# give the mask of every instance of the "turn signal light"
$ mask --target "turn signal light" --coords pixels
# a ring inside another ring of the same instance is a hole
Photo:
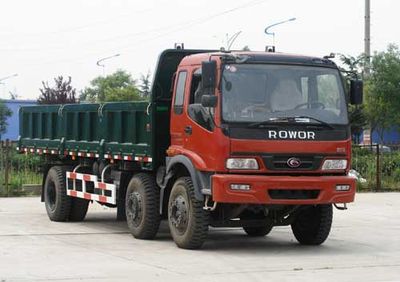
[[[346,169],[347,165],[347,160],[345,159],[328,159],[326,160],[325,160],[322,166],[322,170],[342,170]]]
[[[349,191],[350,189],[350,185],[336,185],[336,191]]]
[[[231,184],[230,187],[231,190],[247,191],[249,191],[251,188],[252,187],[248,184]]]
[[[228,158],[226,162],[226,166],[228,169],[245,170],[258,170],[259,168],[258,164],[256,159],[252,158]]]

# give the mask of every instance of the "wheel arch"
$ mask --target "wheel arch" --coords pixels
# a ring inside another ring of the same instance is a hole
[[[208,193],[203,193],[203,192],[210,189],[210,173],[204,173],[196,169],[191,160],[187,156],[181,155],[176,156],[167,158],[166,169],[165,178],[164,176],[163,183],[159,186],[161,187],[160,196],[160,213],[162,213],[165,200],[165,196],[169,197],[168,196],[171,189],[176,179],[183,176],[190,176],[194,187],[195,198],[200,201],[204,200],[204,195]]]

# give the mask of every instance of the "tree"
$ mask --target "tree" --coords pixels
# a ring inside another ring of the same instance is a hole
[[[359,55],[356,57],[348,55],[339,54],[340,65],[339,67],[349,85],[351,79],[356,79],[363,76],[363,72],[365,64],[366,58],[367,57],[363,54]]]
[[[80,99],[82,101],[98,102],[121,101],[130,101],[141,100],[138,89],[136,86],[136,81],[132,78],[130,74],[123,70],[119,70],[114,73],[105,77],[99,76],[94,79],[90,82],[90,87],[87,87],[81,92]]]
[[[148,99],[148,98],[150,94],[151,88],[150,76],[150,71],[148,71],[146,75],[141,74],[140,81],[141,83],[139,87],[140,93],[143,98]]]
[[[384,131],[394,126],[400,126],[400,51],[398,45],[390,44],[387,49],[387,51],[375,53],[372,59],[371,66],[371,74],[365,88],[366,114],[370,123],[372,132],[375,129],[378,133],[382,143],[384,142],[383,137]]]
[[[0,100],[0,141],[1,139],[1,135],[6,132],[6,130],[8,125],[7,120],[7,118],[11,116],[12,114],[11,110],[8,108],[2,100]]]
[[[75,103],[77,102],[75,97],[76,93],[76,89],[71,86],[71,78],[70,76],[66,82],[62,76],[58,76],[57,78],[54,78],[55,85],[52,87],[50,87],[48,82],[42,81],[43,88],[39,89],[41,93],[40,97],[37,99],[38,104],[60,104]]]
[[[363,70],[365,63],[365,56],[366,55],[362,54],[356,57],[352,56],[347,56],[340,53],[339,58],[341,65],[339,67],[345,79],[345,86],[348,91],[350,86],[350,81],[353,79],[357,79],[363,76]],[[349,105],[348,109],[349,111],[349,122],[350,122],[352,138],[355,143],[360,143],[360,136],[364,129],[367,124],[367,119],[363,105]]]
[[[15,100],[20,96],[16,93],[15,89],[14,92],[10,91],[9,90],[10,98],[11,100]]]

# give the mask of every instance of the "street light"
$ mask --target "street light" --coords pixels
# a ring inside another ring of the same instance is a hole
[[[234,42],[241,33],[243,31],[238,31],[229,38],[228,39],[228,34],[226,34],[227,40],[227,51],[229,51]]]
[[[18,76],[18,74],[16,73],[2,78],[0,78],[0,84],[2,80],[3,81],[10,78]]]
[[[96,62],[97,65],[103,68],[103,76],[105,76],[105,65],[103,64],[99,64],[102,62],[109,59],[120,56],[120,54],[116,54],[114,55],[100,59]]]
[[[279,22],[275,23],[266,27],[265,29],[265,33],[268,35],[272,35],[273,37],[273,46],[275,46],[275,33],[273,32],[268,32],[268,28],[269,29],[275,26],[288,22],[296,20],[296,18],[292,18]]]

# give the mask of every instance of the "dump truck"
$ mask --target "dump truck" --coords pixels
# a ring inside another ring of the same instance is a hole
[[[178,247],[189,249],[200,248],[206,240],[209,227],[240,227],[250,236],[265,236],[276,226],[290,226],[299,244],[320,245],[326,240],[331,230],[333,206],[343,210],[355,197],[355,179],[348,176],[351,160],[351,135],[348,116],[348,104],[360,104],[362,100],[362,81],[352,80],[348,92],[338,68],[331,59],[267,52],[170,49],[161,52],[154,75],[150,101],[31,106],[20,109],[20,136],[17,149],[20,153],[41,155],[43,159],[43,181],[41,197],[51,221],[83,221],[90,202],[116,208],[116,218],[126,221],[131,234],[137,239],[152,239],[156,237],[161,220],[167,220],[172,237]]]

